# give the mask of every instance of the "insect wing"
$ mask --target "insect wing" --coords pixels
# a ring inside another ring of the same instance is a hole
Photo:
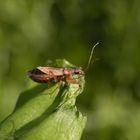
[[[63,74],[63,68],[59,68],[49,67],[37,67],[37,69],[38,69],[42,72],[49,75],[51,74],[55,76],[62,76]]]

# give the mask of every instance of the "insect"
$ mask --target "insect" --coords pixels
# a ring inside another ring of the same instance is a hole
[[[80,76],[85,75],[85,71],[80,68],[64,68],[48,67],[38,67],[32,70],[28,71],[28,76],[34,81],[40,83],[48,83],[52,81],[57,82],[61,81],[65,81],[69,83],[77,83],[78,81],[78,79],[73,78],[73,75],[77,75]],[[91,51],[90,57],[89,58],[88,65],[86,70],[88,69],[91,61],[94,49],[99,43],[96,43],[93,47]]]

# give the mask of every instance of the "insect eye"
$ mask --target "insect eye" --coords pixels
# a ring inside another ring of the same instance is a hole
[[[79,74],[83,75],[84,73],[82,70],[78,69],[77,71],[76,69],[74,73],[76,74]]]
[[[74,73],[76,74],[80,74],[79,70],[75,70]]]
[[[75,71],[75,74],[79,74],[79,72],[77,71]]]

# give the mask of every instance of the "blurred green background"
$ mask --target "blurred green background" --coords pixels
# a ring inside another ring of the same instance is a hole
[[[64,58],[76,65],[85,68],[87,64],[88,58],[92,47],[95,43],[100,42],[94,53],[94,60],[99,57],[99,61],[94,62],[86,74],[86,86],[83,94],[78,97],[77,104],[79,109],[88,116],[88,120],[82,139],[83,140],[140,140],[140,7],[139,9],[140,1],[138,0],[105,0],[53,0],[5,0],[0,2],[0,121],[12,112],[20,92],[24,90],[28,77],[27,79],[26,71],[35,67],[46,64],[47,60],[54,60],[58,58]]]

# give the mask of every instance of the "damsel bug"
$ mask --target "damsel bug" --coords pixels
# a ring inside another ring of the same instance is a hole
[[[81,76],[85,74],[85,71],[80,68],[63,68],[47,67],[38,67],[32,70],[28,71],[28,76],[34,81],[40,83],[48,83],[52,81],[57,82],[61,81],[65,81],[69,83],[77,83],[78,81],[77,79],[73,78],[73,75],[78,75],[78,76],[82,75]],[[88,69],[91,61],[94,49],[99,43],[96,43],[93,47],[91,51],[91,52],[86,70]]]

